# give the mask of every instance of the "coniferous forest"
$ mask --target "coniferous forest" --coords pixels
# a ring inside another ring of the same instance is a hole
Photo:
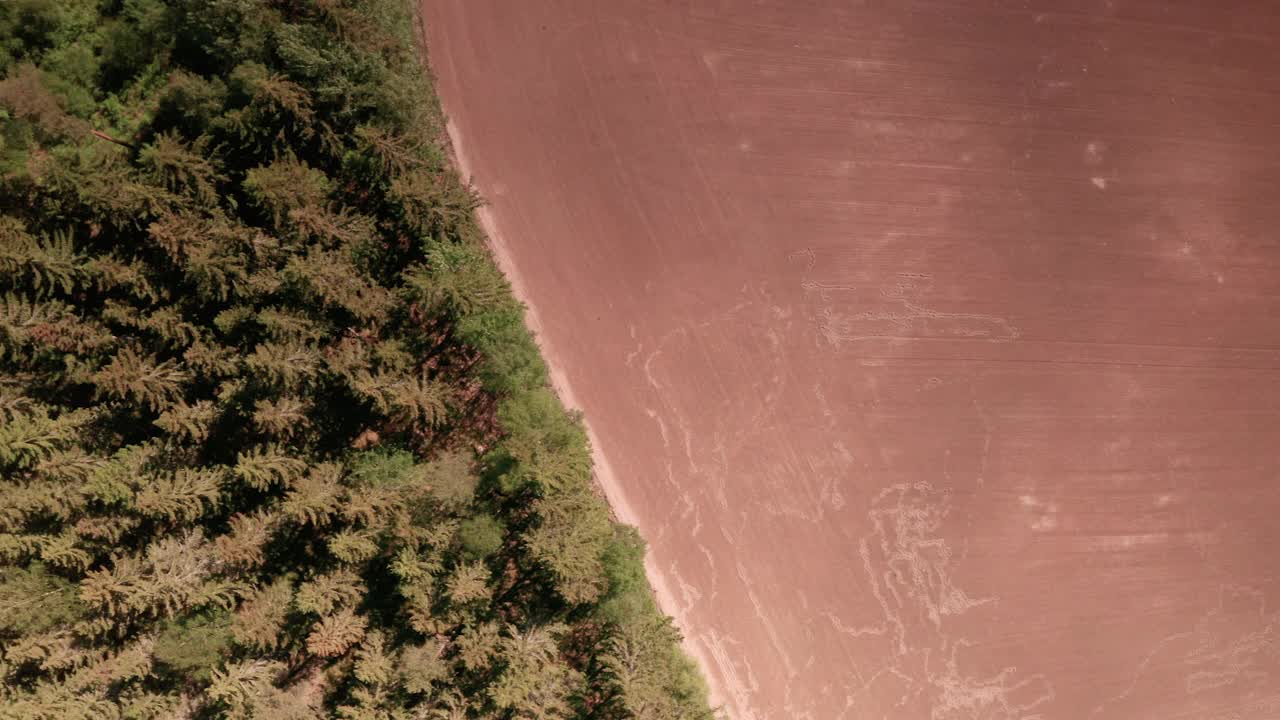
[[[492,262],[471,213],[480,201],[451,167],[441,121],[415,40],[413,8],[403,0],[7,0],[0,4],[0,626],[0,719],[273,718],[710,718],[703,684],[648,590],[637,533],[613,522],[594,487],[585,432],[547,387],[546,370],[507,284]]]

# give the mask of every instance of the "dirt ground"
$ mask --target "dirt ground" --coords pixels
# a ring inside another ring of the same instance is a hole
[[[463,164],[489,203],[483,220],[534,321],[565,399],[587,412],[610,501],[651,543],[650,576],[733,719],[1033,720],[1275,720],[1280,709],[1280,171],[1280,4],[1191,0],[713,1],[424,0],[431,59]]]

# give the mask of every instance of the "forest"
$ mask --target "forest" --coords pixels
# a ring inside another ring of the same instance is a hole
[[[711,718],[705,687],[671,623],[655,606],[643,569],[644,546],[634,529],[615,523],[594,483],[584,428],[549,389],[543,359],[472,215],[480,200],[454,170],[407,0],[7,0],[0,4],[0,637],[0,719],[203,719]]]

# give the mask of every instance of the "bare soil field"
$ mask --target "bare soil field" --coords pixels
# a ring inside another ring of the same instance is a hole
[[[501,260],[527,304],[565,400],[586,411],[610,501],[651,543],[650,577],[734,719],[987,720],[1258,720],[1280,718],[1280,31],[1280,7],[1270,2],[975,0],[853,1],[424,0],[430,56],[462,164],[488,202],[483,216]]]

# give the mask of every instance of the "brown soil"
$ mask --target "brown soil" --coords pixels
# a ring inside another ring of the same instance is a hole
[[[710,2],[426,0],[424,10],[434,70],[464,167],[490,203],[483,216],[503,265],[525,299],[565,400],[587,412],[609,500],[651,542],[650,576],[734,719],[1247,720],[1280,717],[1280,482],[1280,82],[1280,7],[1270,3],[1136,0]]]

